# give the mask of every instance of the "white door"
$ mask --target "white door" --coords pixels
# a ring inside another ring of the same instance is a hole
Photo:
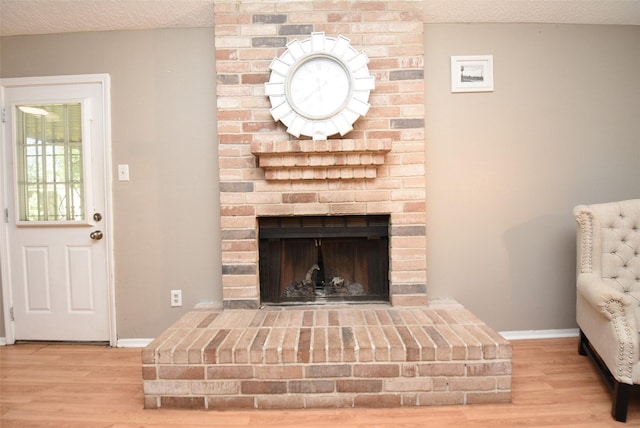
[[[3,79],[4,98],[3,175],[6,207],[5,216],[7,243],[3,266],[9,271],[2,276],[10,282],[8,291],[3,283],[5,300],[9,296],[10,319],[15,340],[80,341],[114,341],[112,325],[112,292],[110,282],[110,241],[108,159],[108,76],[100,75],[98,79],[87,76],[62,77],[62,83],[47,78],[23,79]]]

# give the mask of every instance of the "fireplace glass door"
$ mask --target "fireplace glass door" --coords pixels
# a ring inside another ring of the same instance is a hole
[[[339,217],[260,218],[260,246],[259,250],[260,266],[261,299],[263,303],[306,303],[380,301],[388,301],[389,296],[388,285],[388,229],[389,221],[388,216],[351,216]]]

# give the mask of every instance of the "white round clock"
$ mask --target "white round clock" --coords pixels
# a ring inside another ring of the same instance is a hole
[[[272,107],[270,111],[273,118],[287,126],[287,132],[296,137],[303,135],[319,140],[338,133],[344,135],[353,129],[352,125],[361,116],[365,116],[370,106],[368,100],[370,92],[375,86],[375,78],[369,74],[367,66],[368,58],[363,52],[357,52],[350,44],[350,40],[342,35],[337,38],[326,37],[323,32],[311,33],[311,38],[301,41],[295,40],[287,45],[287,49],[280,57],[274,58],[270,66],[271,73],[269,82],[265,83],[265,93],[269,98]]]

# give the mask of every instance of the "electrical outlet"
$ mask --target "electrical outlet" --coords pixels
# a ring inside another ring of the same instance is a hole
[[[171,299],[171,306],[174,307],[178,307],[182,306],[182,290],[172,290],[170,291]]]

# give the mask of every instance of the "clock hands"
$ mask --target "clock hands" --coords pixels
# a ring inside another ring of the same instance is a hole
[[[322,98],[322,94],[321,90],[329,83],[328,79],[323,82],[319,79],[321,78],[316,78],[316,84],[314,88],[309,92],[303,96],[298,100],[302,103],[303,103],[307,102],[313,95],[319,92],[320,94],[320,98]]]

